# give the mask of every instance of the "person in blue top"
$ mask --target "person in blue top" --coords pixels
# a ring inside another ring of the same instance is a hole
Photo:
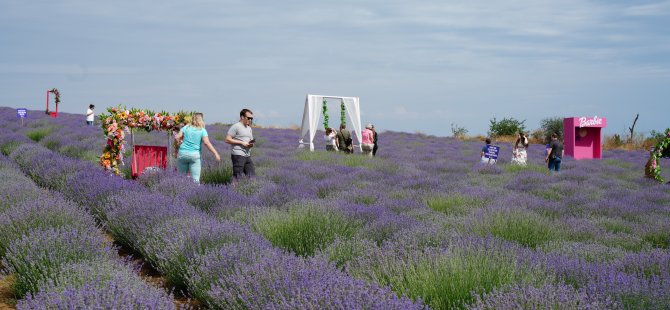
[[[189,173],[196,183],[200,183],[201,161],[201,144],[204,144],[215,157],[218,163],[220,160],[220,156],[209,140],[202,113],[195,113],[191,118],[190,124],[182,127],[180,131],[175,138],[179,147],[177,158],[178,166],[178,170],[183,173]]]
[[[480,154],[480,161],[481,163],[490,164],[495,164],[496,160],[485,156],[488,152],[488,150],[492,143],[490,138],[486,138],[485,141],[486,145],[482,147]]]

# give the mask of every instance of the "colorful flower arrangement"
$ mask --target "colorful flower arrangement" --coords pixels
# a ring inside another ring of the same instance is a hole
[[[657,143],[654,147],[651,152],[650,157],[645,167],[645,175],[650,178],[654,178],[656,180],[660,182],[665,182],[661,174],[660,159],[663,157],[670,157],[670,127],[665,132],[665,139]]]
[[[144,130],[148,132],[165,130],[170,131],[178,130],[190,122],[190,119],[193,112],[185,112],[181,111],[172,115],[164,111],[157,113],[149,110],[133,109],[129,110],[119,105],[118,107],[111,107],[107,109],[108,114],[102,113],[100,116],[103,132],[107,139],[107,143],[100,158],[100,165],[118,175],[119,173],[119,165],[124,165],[123,158],[123,153],[125,150],[124,138],[126,133],[130,133],[130,129],[137,129]]]

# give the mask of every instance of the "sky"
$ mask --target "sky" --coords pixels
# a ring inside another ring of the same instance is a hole
[[[26,1],[0,0],[0,106],[44,110],[46,89],[59,88],[62,97],[59,111],[83,114],[90,103],[95,104],[97,113],[116,105],[156,110],[204,112],[206,122],[236,122],[241,108],[253,109],[256,123],[263,126],[297,127],[301,122],[306,94],[360,97],[362,123],[372,122],[377,129],[452,136],[452,125],[466,128],[471,135],[487,133],[491,119],[513,118],[524,122],[528,130],[539,128],[542,118],[595,116],[607,118],[606,134],[625,134],[639,112],[636,130],[642,133],[670,128],[670,1],[556,1],[534,0],[480,1],[401,1],[391,0],[351,1],[226,1]],[[339,102],[328,102],[331,127],[339,125]]]

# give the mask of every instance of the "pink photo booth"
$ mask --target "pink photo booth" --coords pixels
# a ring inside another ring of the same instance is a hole
[[[575,159],[598,159],[602,158],[602,134],[601,130],[606,127],[606,118],[595,117],[576,117],[564,118],[564,145],[565,155],[571,156]]]

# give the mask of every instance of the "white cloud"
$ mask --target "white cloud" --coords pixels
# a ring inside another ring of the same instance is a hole
[[[631,6],[625,9],[625,14],[633,16],[657,16],[670,15],[670,1],[664,1],[660,2],[641,5],[637,5]]]

